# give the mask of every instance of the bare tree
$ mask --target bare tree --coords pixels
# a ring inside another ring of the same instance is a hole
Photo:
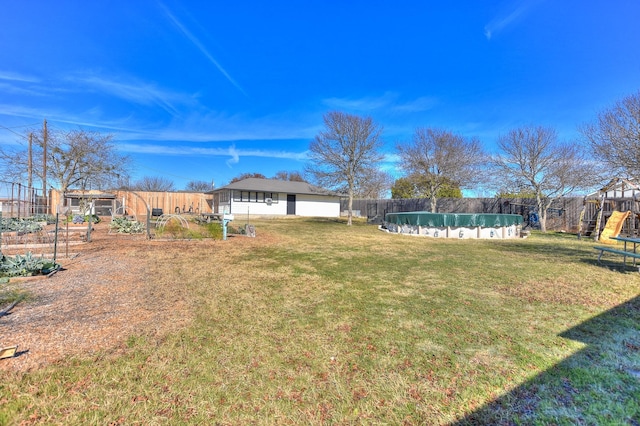
[[[356,186],[357,187],[355,196],[359,198],[377,199],[384,198],[388,193],[393,183],[393,177],[388,173],[382,170],[372,168],[365,173],[364,178],[359,181]]]
[[[232,183],[240,181],[245,179],[252,178],[266,179],[266,176],[260,173],[243,173],[239,175],[231,179],[232,180],[228,183]]]
[[[359,185],[361,188],[383,157],[379,152],[382,146],[381,135],[382,127],[375,124],[370,117],[361,117],[341,112],[334,111],[323,115],[325,130],[320,132],[310,144],[309,149],[309,161],[306,170],[315,180],[319,185],[327,188],[346,192],[348,196],[348,225],[352,224],[352,214],[353,199]]]
[[[605,162],[614,173],[625,173],[627,177],[640,178],[640,90],[638,93],[628,96],[617,102],[610,108],[600,113],[594,123],[584,125],[580,130],[582,134],[589,143],[597,158]]]
[[[524,127],[512,130],[498,139],[498,146],[500,153],[494,157],[493,162],[496,169],[496,174],[507,188],[518,188],[522,191],[532,193],[536,200],[536,207],[542,232],[546,231],[547,210],[554,200],[579,190],[591,188],[601,181],[585,151],[575,143],[559,143],[555,130],[543,127]]]
[[[422,174],[429,177],[422,188],[423,194],[430,199],[430,208],[432,212],[436,211],[438,193],[446,186],[456,186],[462,189],[471,187],[478,182],[481,168],[485,157],[479,140],[475,138],[468,139],[445,130],[432,128],[417,128],[414,134],[412,143],[404,145],[400,144],[397,147],[401,160],[401,166],[408,175],[415,174]]]
[[[94,132],[82,130],[60,131],[43,131],[34,134],[31,159],[33,175],[43,179],[45,173],[48,181],[63,193],[72,188],[104,188],[115,183],[119,179],[127,179],[127,167],[130,161],[128,157],[118,154],[112,142],[112,135],[104,135]],[[26,180],[29,167],[29,159],[28,148],[20,147],[14,150],[8,150],[0,148],[0,159],[3,163],[5,175],[10,174],[14,180]],[[46,168],[45,165],[45,151],[46,153]]]
[[[173,181],[163,177],[159,176],[145,176],[140,179],[134,183],[133,188],[135,190],[140,191],[161,192],[174,191],[175,187]]]
[[[274,179],[279,180],[285,181],[300,182],[306,182],[306,181],[301,173],[297,171],[290,171],[292,172],[284,171],[279,171],[274,175]]]
[[[188,182],[185,188],[187,191],[200,192],[205,192],[213,190],[214,186],[213,182],[208,182],[200,180],[194,180]]]

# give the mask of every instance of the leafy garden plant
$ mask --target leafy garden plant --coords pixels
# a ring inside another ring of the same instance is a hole
[[[130,220],[124,217],[114,217],[109,225],[111,230],[118,233],[137,234],[145,232],[145,227],[143,223],[134,220]]]
[[[41,223],[29,218],[2,218],[0,221],[0,232],[11,232],[32,233],[40,232],[43,228]]]
[[[0,254],[0,277],[8,277],[31,276],[41,274],[46,274],[58,268],[58,265],[53,262],[46,260],[42,257],[34,257],[31,252],[27,252],[25,255],[7,256]]]
[[[101,220],[99,216],[95,215],[84,215],[78,214],[71,216],[71,215],[67,217],[67,223],[80,224],[89,222],[90,219],[92,223],[96,224],[100,222]]]

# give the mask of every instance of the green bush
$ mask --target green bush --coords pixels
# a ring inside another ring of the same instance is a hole
[[[56,223],[56,216],[48,214],[35,214],[35,215],[28,219],[33,221],[36,222],[44,222],[50,225]]]
[[[205,227],[207,233],[209,238],[218,239],[222,239],[223,232],[222,227],[223,226],[219,223],[211,222],[213,223],[207,223]]]
[[[88,222],[90,217],[91,217],[91,222],[95,224],[100,223],[101,221],[100,217],[94,214],[95,215],[85,215],[84,218],[85,222]]]
[[[95,215],[85,215],[78,214],[74,215],[68,215],[65,222],[69,223],[78,224],[87,223],[91,217],[91,222],[94,224],[100,223],[102,219],[98,216],[94,214]]]

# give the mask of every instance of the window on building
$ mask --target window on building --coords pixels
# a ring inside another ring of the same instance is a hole
[[[239,191],[233,191],[233,201],[240,202],[264,203],[269,200],[273,203],[278,203],[278,194],[269,192],[261,192]]]

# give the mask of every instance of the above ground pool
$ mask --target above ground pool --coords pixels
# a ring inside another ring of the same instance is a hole
[[[480,238],[487,239],[500,239],[519,238],[523,221],[522,216],[513,214],[473,214],[451,213],[409,212],[400,213],[386,213],[385,221],[381,228],[390,232],[413,235],[426,236],[437,238],[474,239]]]

